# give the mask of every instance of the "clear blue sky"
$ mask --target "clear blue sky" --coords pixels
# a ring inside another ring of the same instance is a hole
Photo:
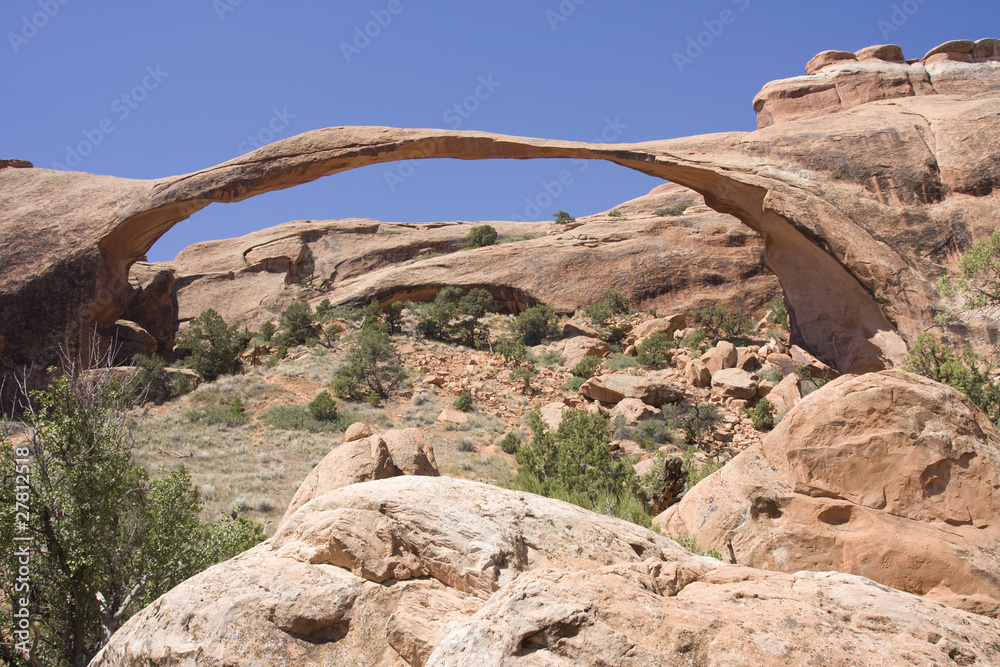
[[[350,2],[235,0],[4,0],[0,8],[1,157],[25,158],[44,168],[64,168],[134,178],[154,178],[192,171],[226,161],[252,148],[248,139],[278,139],[316,128],[345,125],[453,128],[585,141],[596,139],[605,128],[623,143],[754,127],[751,99],[766,81],[801,74],[808,59],[824,49],[854,50],[877,43],[899,43],[911,59],[946,40],[1000,36],[1000,4],[994,0],[854,0],[822,3],[785,0],[504,0],[361,0]],[[371,166],[237,204],[214,204],[173,229],[149,252],[151,261],[167,260],[191,242],[235,236],[290,220],[368,217],[391,221],[524,219],[527,205],[564,167],[557,161],[434,161],[420,162],[410,173],[397,164]],[[557,208],[585,216],[647,192],[658,181],[610,164],[594,163],[537,217],[548,219]],[[688,62],[675,61],[699,35],[705,47]],[[83,156],[69,152],[82,144]]]

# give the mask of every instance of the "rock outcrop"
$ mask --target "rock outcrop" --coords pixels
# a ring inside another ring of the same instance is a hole
[[[177,586],[124,624],[92,663],[95,667],[134,665],[357,664],[378,666],[593,664],[643,665],[732,664],[846,664],[877,655],[884,664],[991,664],[1000,660],[997,622],[845,574],[805,572],[786,574],[735,566],[688,553],[668,539],[641,527],[555,500],[450,478],[401,477],[353,485],[327,492],[299,508],[270,540]]]
[[[580,218],[571,225],[508,222],[400,224],[367,220],[303,221],[291,222],[234,239],[197,243],[182,251],[174,261],[151,265],[137,264],[141,271],[157,270],[175,275],[177,314],[167,317],[182,324],[212,306],[228,321],[256,328],[299,298],[316,303],[324,299],[351,307],[377,299],[384,304],[400,300],[430,301],[444,285],[487,288],[501,312],[516,313],[536,303],[545,303],[566,314],[598,301],[605,289],[618,289],[643,309],[670,304],[682,308],[715,303],[740,312],[758,310],[779,288],[776,278],[763,267],[763,242],[734,218],[708,209],[698,194],[674,184],[663,184],[649,194],[616,207],[622,215],[618,218],[601,214]],[[467,233],[478,224],[491,224],[503,239],[533,236],[538,238],[471,250],[465,249]],[[666,217],[655,212],[694,204],[694,213]]]
[[[0,245],[4,250],[0,283],[0,360],[6,370],[28,365],[36,378],[53,359],[59,343],[73,347],[103,333],[128,310],[129,269],[168,228],[211,203],[236,201],[365,165],[417,158],[510,159],[552,158],[601,159],[688,187],[704,195],[708,207],[733,215],[764,238],[766,264],[782,282],[794,341],[840,372],[866,372],[894,365],[906,351],[906,342],[933,325],[933,311],[944,305],[934,286],[940,275],[954,268],[958,253],[996,228],[1000,174],[1000,93],[991,86],[996,49],[987,42],[949,46],[924,61],[936,93],[864,102],[836,113],[777,123],[757,130],[618,145],[543,140],[474,132],[381,128],[326,128],[282,140],[228,162],[189,174],[154,180],[138,180],[29,168],[0,168]],[[877,57],[892,50],[879,48],[866,55],[853,88],[881,87],[900,65]],[[969,320],[970,332],[977,343],[990,340],[986,325]],[[820,76],[842,65],[836,60],[818,70]]]
[[[792,572],[801,570],[850,572],[963,609],[996,617],[1000,612],[1000,435],[986,417],[959,391],[919,376],[896,370],[838,379],[802,400],[757,447],[751,447],[688,492],[680,502],[655,519],[668,536],[693,536],[701,547],[732,555],[740,565]]]

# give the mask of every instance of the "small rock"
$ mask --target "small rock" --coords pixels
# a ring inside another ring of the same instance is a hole
[[[634,398],[624,398],[612,409],[610,415],[611,419],[621,416],[627,424],[635,424],[643,420],[662,417],[662,413],[660,409],[649,405],[638,399]],[[543,419],[544,417],[544,407],[543,409]]]
[[[372,436],[373,432],[371,426],[363,422],[357,422],[352,424],[346,429],[344,437],[344,442],[351,442]]]
[[[449,422],[459,424],[468,424],[469,418],[467,414],[459,410],[451,408],[446,408],[441,412],[437,418],[437,421],[444,423]]]
[[[581,336],[592,338],[600,338],[599,332],[592,327],[584,323],[573,320],[568,320],[562,324],[562,337],[567,338]]]

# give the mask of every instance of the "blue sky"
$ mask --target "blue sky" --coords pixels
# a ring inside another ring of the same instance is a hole
[[[590,141],[603,133],[625,143],[755,127],[751,99],[766,81],[801,74],[808,59],[824,49],[854,50],[877,43],[899,43],[911,59],[946,40],[1000,36],[1000,4],[992,0],[855,0],[822,3],[785,0],[712,0],[697,2],[638,0],[361,0],[350,2],[235,0],[105,0],[4,0],[0,8],[1,156],[29,159],[38,167],[68,169],[133,178],[155,178],[192,171],[228,160],[263,142],[322,127],[352,125],[447,128]],[[611,164],[594,163],[537,215],[527,206],[564,167],[557,161],[478,161],[430,160],[414,165],[375,165],[236,204],[213,204],[166,234],[148,254],[152,261],[166,260],[194,241],[235,236],[290,220],[370,217],[388,221],[547,219],[559,208],[578,216],[604,210],[650,190],[658,181]]]

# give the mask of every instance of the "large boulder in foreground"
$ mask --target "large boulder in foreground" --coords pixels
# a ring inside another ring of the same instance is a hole
[[[279,529],[297,509],[311,500],[329,491],[356,483],[389,478],[401,475],[414,475],[435,476],[439,474],[433,449],[418,428],[392,430],[351,441],[348,435],[356,425],[352,425],[345,437],[346,442],[330,451],[310,473],[298,488],[278,525]]]
[[[92,664],[98,667],[133,665],[475,665],[528,665],[849,664],[877,655],[884,664],[988,664],[1000,661],[998,622],[887,588],[860,577],[833,573],[777,573],[737,566],[690,554],[667,538],[630,523],[547,498],[463,480],[409,476],[357,484],[331,491],[302,506],[270,540],[179,585],[124,624]]]
[[[655,519],[668,536],[694,536],[701,547],[732,554],[740,565],[792,572],[801,570],[849,572],[966,610],[996,617],[1000,611],[1000,436],[987,418],[961,392],[919,376],[899,371],[837,379],[801,401],[759,445],[749,449],[686,494],[682,501]]]

